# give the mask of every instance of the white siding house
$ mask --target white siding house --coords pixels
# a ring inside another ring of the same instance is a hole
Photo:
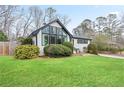
[[[62,44],[64,42],[69,41],[67,42],[72,42],[74,46],[74,48],[79,49],[81,53],[82,51],[83,53],[83,49],[88,46],[89,42],[90,44],[91,39],[82,37],[73,36],[58,19],[57,19],[53,21],[47,24],[46,24],[40,28],[32,32],[32,33],[28,36],[32,38],[33,42],[33,44],[38,46],[40,49],[40,54],[41,56],[44,55],[44,48],[46,45],[53,44]]]
[[[74,48],[75,48],[79,50],[80,52],[84,52],[88,45],[90,44],[91,40],[89,39],[78,37],[73,37],[74,39],[74,44],[73,42]]]

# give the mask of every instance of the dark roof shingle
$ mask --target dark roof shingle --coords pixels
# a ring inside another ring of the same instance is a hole
[[[50,24],[55,22],[59,23],[66,32],[68,34],[72,37],[74,37],[72,35],[66,28],[60,21],[61,20],[57,19],[55,20],[54,20],[47,24],[36,30],[32,32],[29,36],[30,37],[37,35],[41,29],[45,28],[45,27],[50,25]]]
[[[92,40],[92,39],[85,36],[81,37],[83,36],[73,36],[73,38],[78,39],[85,39]]]
[[[91,40],[91,38],[78,36],[73,36],[66,28],[60,21],[61,20],[58,19],[54,20],[47,24],[36,30],[32,32],[29,36],[30,37],[36,36],[39,32],[41,30],[47,26],[48,26],[52,23],[56,22],[60,24],[58,25],[62,25],[61,26],[71,38],[78,39],[86,39]]]

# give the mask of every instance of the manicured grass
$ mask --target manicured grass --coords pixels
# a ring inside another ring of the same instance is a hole
[[[91,55],[89,56],[75,56],[64,58],[38,58],[30,60],[19,60],[12,58],[14,57],[6,56],[1,56],[0,59],[0,86],[44,86],[53,86],[51,87],[58,86],[103,86],[124,86],[124,60],[122,59],[116,59],[103,57]]]

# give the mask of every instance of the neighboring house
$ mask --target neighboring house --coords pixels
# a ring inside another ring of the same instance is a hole
[[[38,46],[40,49],[40,55],[44,55],[44,46],[51,44],[62,44],[64,42],[69,41],[67,42],[72,42],[75,48],[80,50],[80,52],[83,52],[84,48],[86,48],[90,42],[91,40],[92,39],[81,37],[73,36],[60,21],[60,20],[57,19],[47,24],[43,24],[45,25],[40,28],[32,32],[32,33],[28,36],[32,38],[33,42],[33,44]]]

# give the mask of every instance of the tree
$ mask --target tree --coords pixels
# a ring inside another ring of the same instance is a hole
[[[31,34],[30,30],[29,30],[33,21],[32,16],[32,10],[31,12],[29,7],[29,9],[28,12],[29,10],[28,14],[24,14],[22,17],[23,24],[22,29],[23,33],[22,34],[23,37],[26,37],[30,32]]]
[[[117,15],[115,14],[108,14],[107,19],[107,25],[109,29],[108,34],[110,36],[110,40],[113,41],[114,38],[113,37],[117,38],[116,35],[117,37],[116,33],[118,33],[118,32],[117,28],[118,30],[120,23],[121,25],[120,20],[117,19]]]
[[[98,31],[99,35],[105,30],[102,30],[106,27],[107,23],[107,18],[105,17],[99,16],[101,17],[97,17],[96,19],[96,23],[94,24],[96,24],[96,28],[97,30],[95,31]]]
[[[33,31],[39,28],[43,25],[44,21],[46,23],[50,22],[55,19],[60,17],[60,19],[64,25],[67,25],[70,21],[69,17],[64,15],[63,17],[63,15],[59,15],[57,14],[57,10],[51,7],[48,7],[45,11],[40,8],[41,7],[35,6],[30,6],[30,7],[26,9],[22,6],[5,5],[1,5],[0,8],[0,30],[2,30],[4,34],[8,37],[8,40],[17,39],[19,37],[26,37]]]
[[[57,14],[57,10],[52,7],[47,7],[49,8],[45,9],[44,17],[43,21],[44,19],[44,23],[47,23],[52,21],[56,19],[62,20],[61,21],[65,27],[66,25],[67,27],[68,23],[72,20],[66,15]]]
[[[36,6],[31,6],[30,8],[30,12],[32,12],[32,17],[34,29],[37,29],[41,27],[43,23],[43,12],[40,7]]]
[[[1,19],[0,23],[0,27],[5,34],[6,34],[8,38],[10,38],[12,26],[16,19],[16,17],[15,13],[17,10],[17,6],[5,5],[7,6],[0,6],[0,21]]]
[[[67,26],[68,24],[71,20],[67,15],[61,16],[63,15],[56,15],[57,18],[60,19],[64,26]]]
[[[56,10],[54,8],[50,7],[49,7],[45,10],[44,21],[45,22],[50,22],[56,18]]]
[[[73,30],[74,35],[81,36],[83,36],[92,37],[94,33],[93,28],[93,22],[89,19],[84,19],[86,20],[82,20],[84,21],[78,26],[74,29]]]
[[[6,35],[1,31],[0,32],[0,41],[7,41],[8,39]]]
[[[78,36],[82,36],[84,37],[86,36],[92,38],[94,42],[96,42],[98,46],[103,47],[104,47],[104,45],[110,46],[108,45],[114,44],[115,46],[115,47],[119,45],[120,47],[123,43],[123,38],[122,40],[123,35],[122,35],[124,32],[124,15],[123,13],[120,20],[117,15],[118,14],[111,13],[109,14],[108,15],[104,17],[105,16],[99,16],[94,20],[96,21],[91,21],[90,19],[86,19],[82,21],[82,23],[77,26],[77,27],[73,29],[73,34]]]
[[[82,35],[81,31],[82,33],[82,29],[81,26],[79,26],[73,29],[73,35],[77,36],[81,36]]]
[[[96,35],[94,39],[93,38],[92,43],[96,44],[96,45],[98,49],[99,50],[103,50],[107,48],[108,46],[109,48],[109,44],[110,40],[109,42],[109,37],[103,34],[98,35],[100,34]]]
[[[91,37],[93,33],[92,25],[92,21],[89,19],[85,19],[81,24],[82,30],[83,28],[84,34],[83,32],[84,36],[86,36]]]
[[[21,18],[18,20],[17,21],[15,24],[15,37],[16,39],[21,36],[22,36],[23,31],[22,33],[23,26],[24,24],[23,25],[23,20],[21,20]]]

